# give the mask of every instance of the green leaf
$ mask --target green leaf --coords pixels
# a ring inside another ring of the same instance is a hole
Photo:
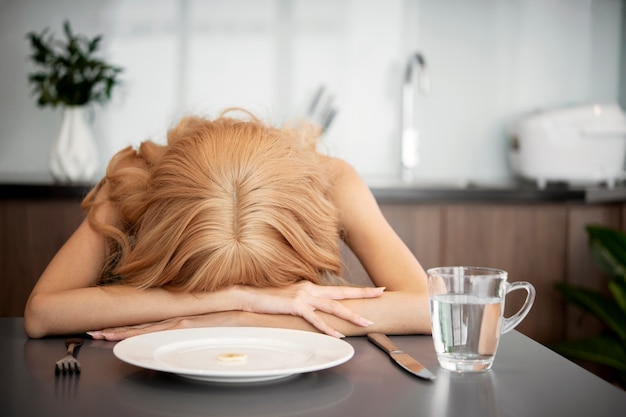
[[[565,283],[556,283],[556,289],[561,292],[566,299],[599,318],[604,323],[623,341],[626,342],[626,315],[616,302],[601,294],[595,291]]]
[[[591,252],[600,268],[611,277],[621,277],[622,281],[626,275],[626,234],[618,230],[602,226],[590,225],[586,227],[589,238],[589,245]]]
[[[608,288],[612,295],[616,303],[620,308],[625,315],[626,313],[626,285],[623,281],[613,280],[608,282]]]
[[[73,39],[73,35],[71,29],[69,21],[65,20],[67,21],[64,21],[63,28],[65,34],[68,40],[69,40]]]
[[[88,47],[88,51],[91,53],[94,52],[98,49],[100,41],[101,41],[102,37],[103,36],[97,36],[89,43]]]
[[[589,361],[608,366],[622,372],[626,372],[626,349],[623,343],[612,337],[605,335],[601,336],[582,340],[566,341],[550,347],[555,351],[571,359],[575,359]]]

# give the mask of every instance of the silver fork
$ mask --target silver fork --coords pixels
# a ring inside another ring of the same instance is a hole
[[[81,367],[80,362],[76,359],[75,354],[75,349],[77,353],[79,347],[83,344],[83,340],[78,338],[74,338],[70,339],[67,339],[65,343],[66,343],[67,351],[66,356],[56,362],[55,367],[55,374],[63,373],[64,374],[68,373],[71,374],[75,373],[78,374],[81,372]]]

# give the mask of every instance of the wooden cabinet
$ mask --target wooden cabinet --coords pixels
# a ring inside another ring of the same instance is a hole
[[[27,298],[40,275],[54,255],[80,223],[84,217],[78,201],[70,199],[5,199],[0,202],[0,316],[22,316]]]
[[[425,268],[449,265],[487,266],[508,270],[510,281],[529,281],[535,286],[537,293],[534,305],[528,316],[516,329],[542,343],[549,344],[568,338],[581,337],[596,334],[602,330],[601,324],[574,307],[566,305],[554,287],[556,282],[566,282],[604,290],[606,281],[595,265],[588,252],[585,225],[594,223],[623,229],[625,213],[622,203],[596,205],[555,203],[507,204],[499,203],[426,205],[414,204],[388,204],[382,201],[381,209],[390,223]],[[346,250],[345,255],[347,274],[358,282],[366,282],[367,278],[355,257]],[[512,292],[507,299],[506,315],[511,315],[520,307],[526,292]]]

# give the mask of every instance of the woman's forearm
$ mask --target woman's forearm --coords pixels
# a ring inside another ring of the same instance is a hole
[[[125,286],[111,286],[79,288],[55,293],[32,294],[25,309],[25,329],[28,336],[34,338],[58,334],[79,333],[106,328],[154,322],[176,317],[239,309],[240,305],[236,287],[211,293],[172,292],[162,288],[155,288],[143,290]]]
[[[339,332],[346,336],[358,336],[373,332],[381,332],[389,334],[430,334],[431,332],[428,304],[427,296],[400,292],[387,291],[379,298],[342,300],[341,303],[354,312],[373,322],[370,326],[360,326],[333,315],[319,311],[316,312],[322,319]],[[308,322],[297,316],[283,315],[259,314],[234,311],[228,314],[235,325],[242,326],[277,327],[311,331],[318,331]]]
[[[266,316],[299,316],[321,331],[335,335],[336,331],[314,312],[325,312],[324,317],[336,317],[341,322],[351,322],[355,327],[368,325],[369,321],[340,303],[348,299],[362,300],[381,297],[382,288],[329,286],[319,286],[304,280],[284,288],[257,288],[245,286],[235,286],[213,292],[195,293],[170,291],[160,288],[143,290],[121,285],[68,289],[61,291],[34,291],[26,306],[25,315],[25,328],[28,335],[34,338],[50,335],[74,333],[148,324],[181,317],[191,317],[221,312],[240,312],[261,313]]]
[[[336,324],[339,330],[350,336],[363,335],[372,332],[380,332],[390,334],[431,334],[428,294],[397,291],[386,291],[379,299],[359,300],[345,300],[345,305],[352,310],[372,321],[372,325],[366,328],[361,328],[353,326],[346,322]],[[334,318],[327,319],[334,324]]]

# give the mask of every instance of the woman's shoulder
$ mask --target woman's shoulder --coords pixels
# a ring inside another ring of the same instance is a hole
[[[338,158],[331,158],[330,167],[329,171],[331,176],[332,186],[332,192],[333,198],[338,206],[345,208],[347,206],[363,204],[370,198],[370,191],[365,182],[353,166],[346,161]]]
[[[355,182],[363,182],[360,176],[352,165],[346,161],[342,159],[334,157],[328,157],[329,172],[335,186],[339,186],[347,184],[352,184]]]
[[[354,168],[346,161],[342,159],[335,157],[327,156],[329,170],[331,177],[335,177],[344,175],[350,172],[350,171],[354,171]]]

